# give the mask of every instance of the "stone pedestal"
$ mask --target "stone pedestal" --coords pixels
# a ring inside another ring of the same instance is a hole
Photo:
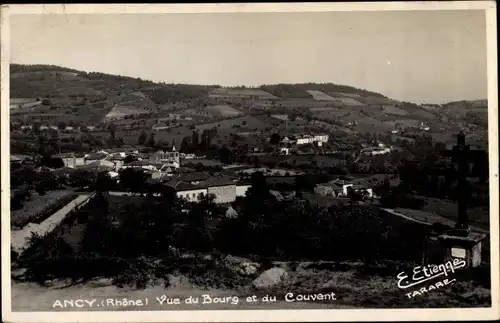
[[[467,267],[478,267],[481,263],[481,255],[482,243],[487,236],[482,233],[471,232],[463,230],[454,230],[441,235],[438,238],[444,249],[445,252],[444,257],[445,257],[444,261],[453,261],[453,259],[457,258],[465,261]]]

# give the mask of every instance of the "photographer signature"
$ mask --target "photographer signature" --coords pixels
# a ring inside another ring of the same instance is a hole
[[[443,275],[448,276],[450,272],[453,273],[458,269],[465,267],[466,263],[464,260],[459,259],[455,258],[453,261],[449,261],[443,264],[437,265],[418,266],[413,269],[413,274],[411,277],[404,272],[402,272],[397,275],[398,281],[398,287],[401,289],[406,289],[423,283],[430,280],[434,279]]]

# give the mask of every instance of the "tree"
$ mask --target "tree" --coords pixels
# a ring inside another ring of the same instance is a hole
[[[84,189],[83,188],[89,187],[94,183],[94,179],[95,175],[94,173],[87,170],[78,169],[71,173],[70,178],[71,185],[77,187]]]
[[[383,193],[388,193],[391,189],[391,185],[388,177],[387,176],[384,178],[383,187]]]
[[[247,196],[252,198],[253,199],[264,199],[269,197],[270,195],[270,188],[264,175],[262,172],[256,172],[251,175],[251,186],[248,190],[246,194]]]
[[[59,130],[64,130],[66,127],[66,123],[62,121],[61,121],[57,123],[57,126]]]
[[[43,166],[54,169],[61,168],[65,166],[65,165],[62,159],[57,157],[52,157],[48,155],[46,155],[42,157],[41,162]]]
[[[155,137],[154,132],[151,132],[149,139],[147,143],[147,146],[152,148],[155,147]]]
[[[197,149],[199,144],[199,133],[197,131],[193,131],[192,134],[192,143],[191,141],[193,149]]]
[[[115,138],[117,128],[115,124],[113,123],[112,123],[108,125],[108,130],[110,134],[110,138],[114,140]]]
[[[231,150],[226,147],[222,147],[219,151],[219,158],[223,164],[231,164],[233,161],[233,154]]]
[[[351,202],[352,203],[356,203],[362,200],[363,196],[363,195],[357,192],[351,187],[349,186],[347,189],[347,195]]]
[[[110,175],[106,172],[99,172],[95,181],[94,187],[98,192],[107,191],[111,190],[113,187],[115,182],[111,179]]]
[[[190,152],[190,140],[191,140],[189,136],[187,136],[183,138],[181,142],[180,151],[181,152],[185,153]]]
[[[124,188],[128,189],[134,193],[141,193],[145,187],[147,176],[142,169],[139,170],[131,168],[124,168],[120,173],[120,182]]]
[[[146,141],[147,137],[147,135],[145,131],[143,130],[142,129],[139,135],[138,142],[139,145],[144,145]]]
[[[127,164],[138,160],[137,156],[133,155],[127,155],[124,159],[124,164]]]

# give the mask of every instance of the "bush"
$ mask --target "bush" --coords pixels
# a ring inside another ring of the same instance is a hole
[[[395,193],[389,193],[381,197],[380,201],[383,207],[392,208],[398,207],[403,208],[415,209],[419,210],[423,208],[426,204],[424,200],[414,197],[406,195]]]

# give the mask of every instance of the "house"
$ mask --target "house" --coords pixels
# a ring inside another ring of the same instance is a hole
[[[363,155],[368,155],[373,156],[378,155],[382,155],[390,153],[393,150],[389,147],[372,147],[368,148],[365,148],[360,151],[360,154]]]
[[[77,168],[75,167],[79,166],[85,165],[85,160],[84,156],[77,156],[76,154],[72,153],[62,153],[64,154],[60,154],[53,156],[56,158],[61,158],[66,168],[67,167],[72,168]]]
[[[173,147],[172,151],[168,152],[169,151],[158,151],[150,156],[149,157],[150,160],[156,163],[160,163],[164,164],[167,163],[172,167],[176,168],[180,167],[180,156],[179,152],[175,151],[175,147]]]
[[[318,143],[322,143],[318,145],[322,145],[324,143],[328,142],[329,136],[325,134],[319,134],[315,135],[300,135],[296,137],[296,144],[299,145],[309,144]]]
[[[427,126],[423,123],[425,122],[421,122],[420,126],[420,130],[427,131],[431,130],[429,129],[431,128]]]
[[[132,162],[122,165],[121,168],[138,168],[151,171],[158,171],[158,165],[152,162],[148,161],[141,160],[137,160],[137,161]]]
[[[325,143],[328,142],[329,138],[329,135],[325,134],[319,134],[314,136],[314,140],[317,142]]]
[[[109,156],[105,159],[111,162],[115,165],[115,171],[118,171],[123,167],[125,158],[124,156],[123,158],[121,154],[113,154]]]
[[[319,184],[315,186],[314,190],[315,194],[322,196],[332,196],[337,197],[343,196],[347,195],[342,192],[344,192],[343,187],[338,185],[334,183],[327,183],[325,184]]]
[[[87,154],[84,158],[84,163],[85,165],[93,163],[97,161],[105,160],[108,156],[109,154],[101,151],[101,152]]]
[[[301,135],[296,138],[296,144],[299,145],[310,144],[314,142],[315,141],[313,136],[305,135]]]
[[[10,161],[11,167],[14,165],[21,165],[22,161],[22,159],[13,155],[10,156]]]
[[[179,198],[183,198],[191,202],[195,202],[199,201],[202,196],[208,194],[208,189],[204,187],[199,187],[195,185],[187,183],[180,181],[174,180],[166,184],[176,190],[176,194]]]
[[[196,185],[211,178],[212,176],[206,172],[190,172],[188,173],[183,173],[175,175],[174,178],[176,180]]]
[[[246,194],[248,190],[251,186],[251,184],[244,182],[243,182],[239,181],[241,182],[236,182],[236,196],[246,196]]]
[[[290,153],[290,149],[285,147],[281,147],[283,148],[280,148],[280,154],[283,155],[289,155]]]
[[[232,202],[236,200],[236,183],[228,178],[223,176],[219,177],[213,177],[197,185],[198,187],[202,187],[207,189],[207,193],[215,195],[215,203],[228,203]]]
[[[75,169],[82,170],[86,170],[96,172],[111,172],[114,170],[114,166],[111,162],[104,160],[100,160],[102,161],[96,161],[80,166],[79,166]]]
[[[196,170],[191,168],[185,167],[179,167],[172,171],[175,171],[175,173],[188,173],[195,172]]]

